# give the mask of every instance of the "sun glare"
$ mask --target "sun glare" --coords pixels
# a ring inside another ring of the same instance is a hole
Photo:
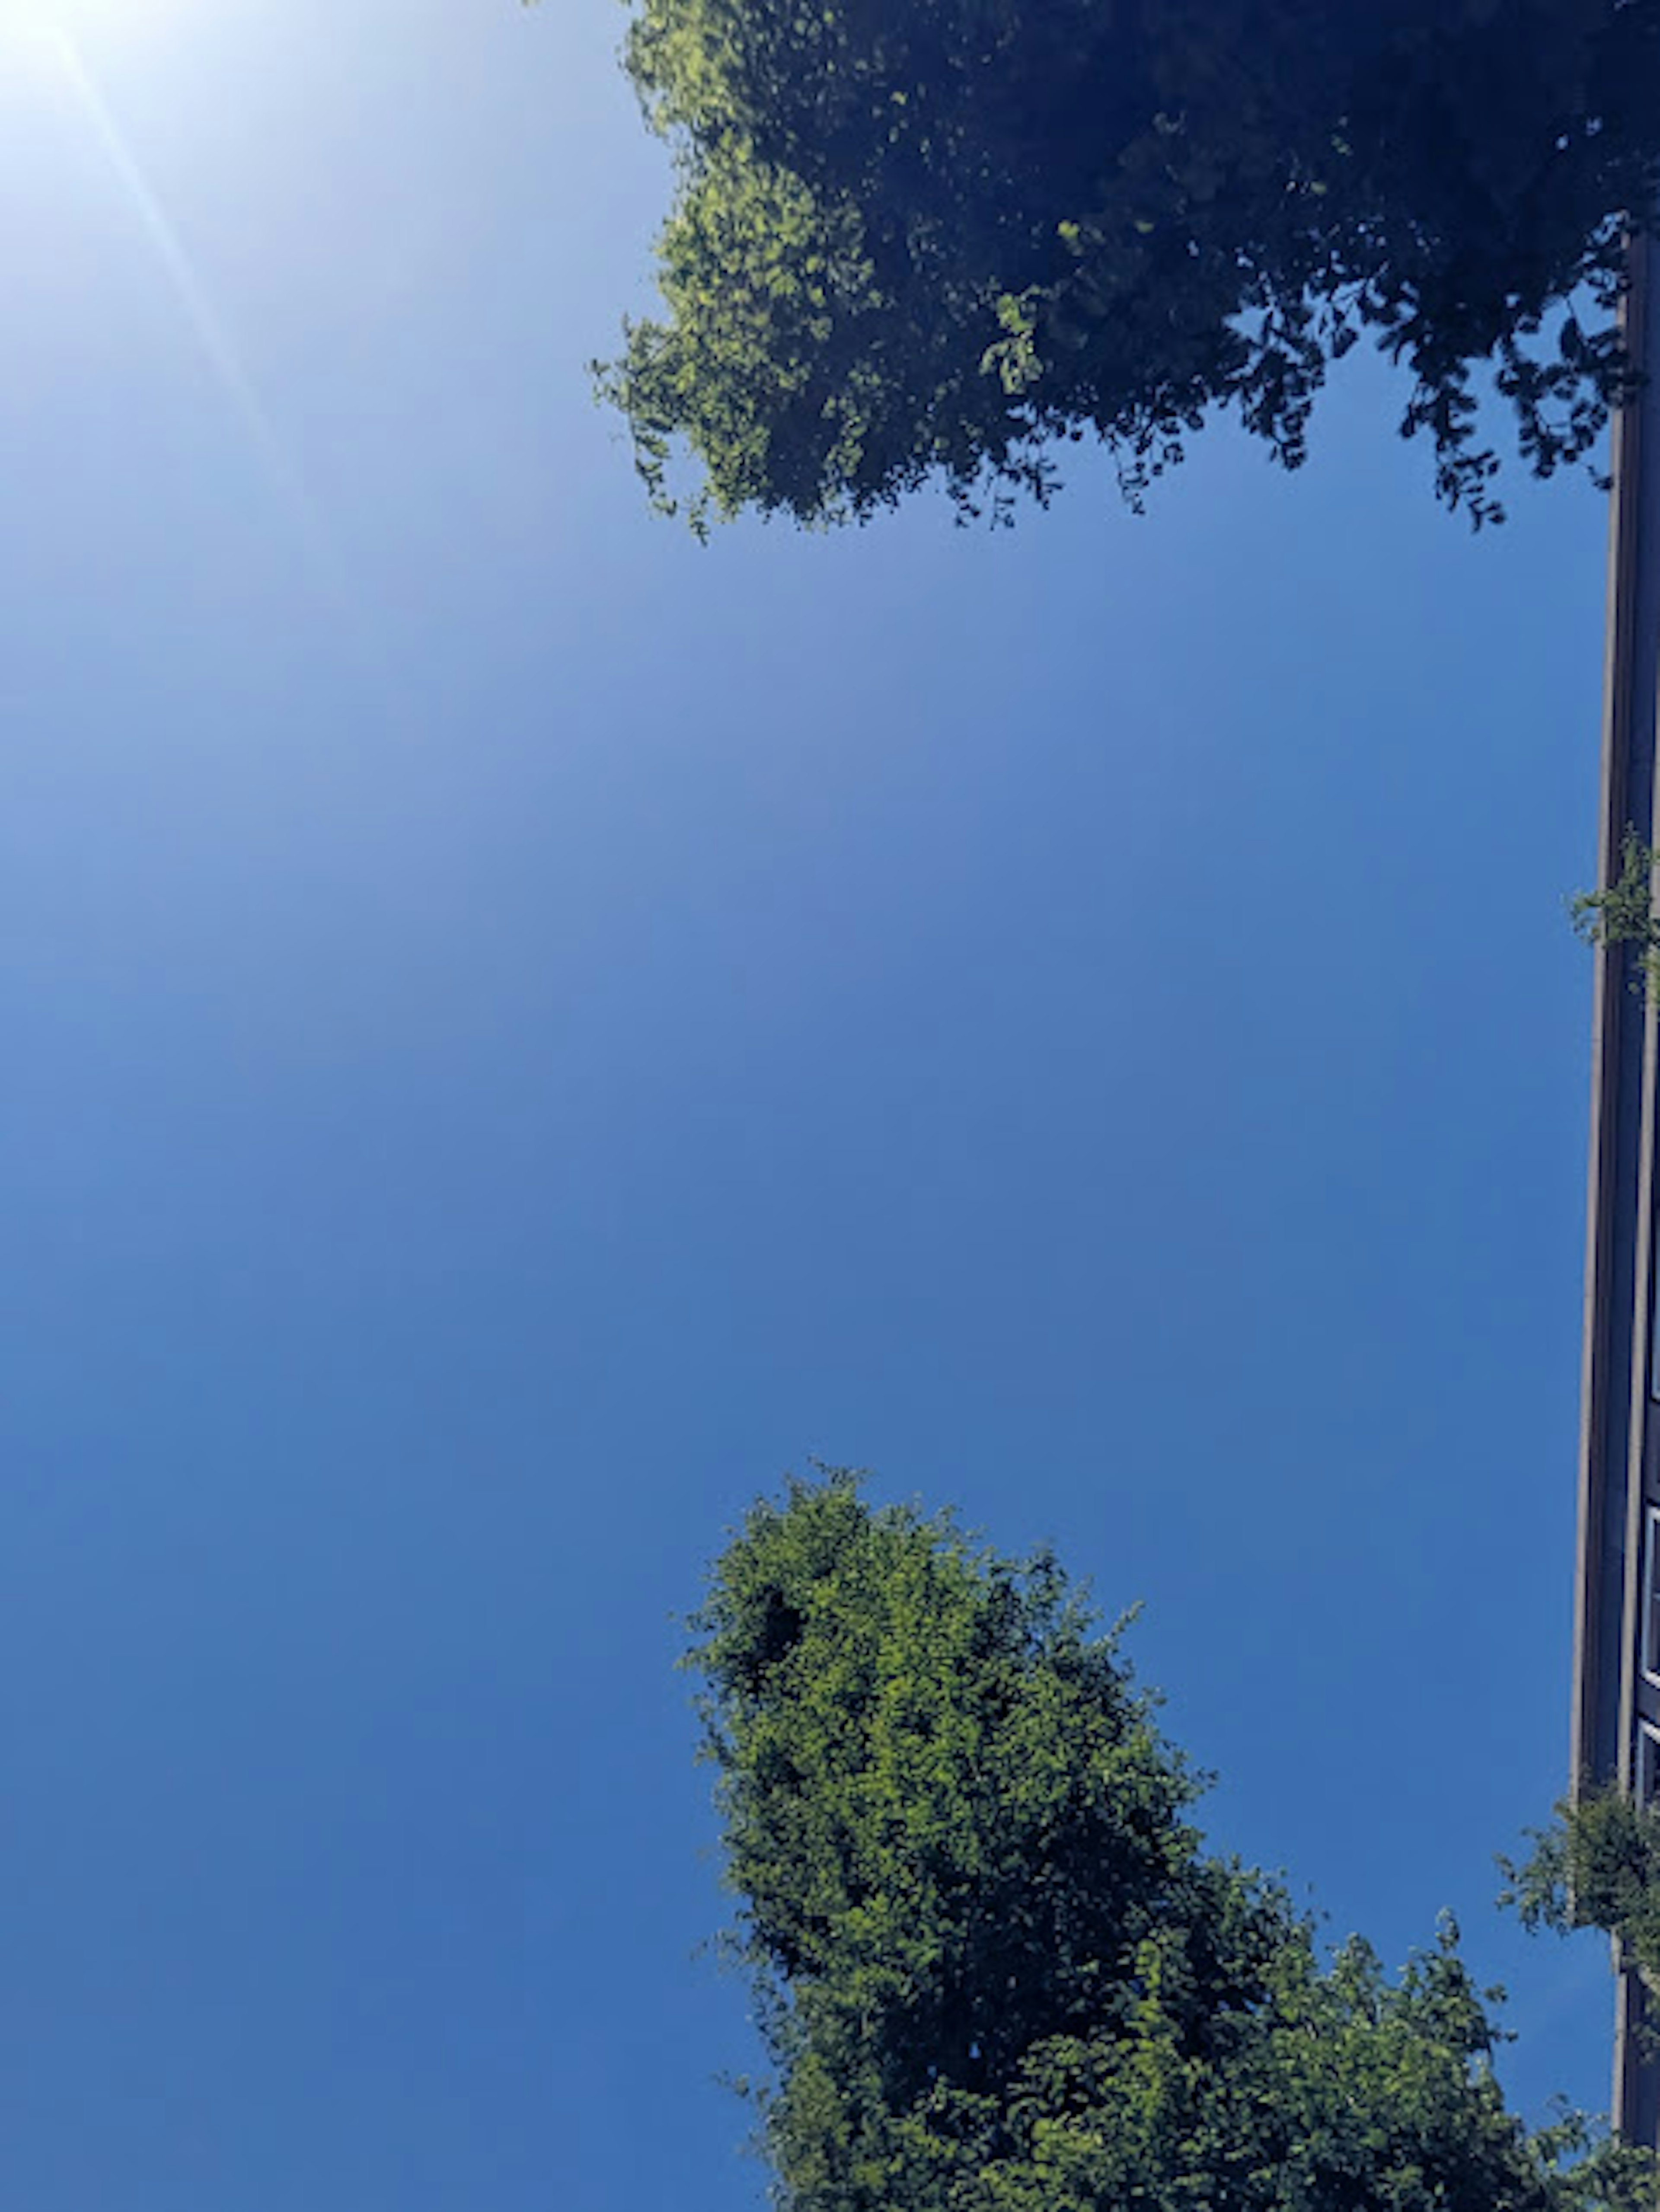
[[[0,0],[0,32],[48,46],[68,40],[84,52],[107,51],[117,45],[128,46],[151,39],[177,23],[199,0]]]
[[[121,37],[131,43],[135,18],[143,18],[151,29],[176,27],[198,0],[0,0],[0,70],[13,52],[33,52],[64,100],[66,111],[102,155],[111,182],[130,219],[134,241],[146,252],[173,298],[202,364],[240,432],[255,466],[318,586],[337,606],[348,607],[352,597],[325,520],[261,398],[234,336],[189,248],[103,88],[101,64]]]

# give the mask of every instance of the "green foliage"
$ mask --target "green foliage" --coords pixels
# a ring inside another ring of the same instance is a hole
[[[933,477],[970,514],[1053,492],[1056,445],[1087,437],[1107,445],[1134,503],[1212,413],[1231,409],[1285,465],[1297,466],[1328,365],[1368,334],[1412,376],[1402,432],[1431,438],[1441,498],[1493,520],[1495,456],[1475,438],[1472,366],[1491,366],[1529,464],[1541,475],[1587,456],[1628,371],[1611,330],[1586,331],[1568,303],[1608,309],[1618,290],[1623,219],[1646,216],[1660,195],[1660,0],[636,0],[624,58],[649,124],[673,149],[678,191],[658,248],[665,316],[635,323],[598,383],[629,420],[653,500],[699,527],[751,507],[813,524],[865,519]],[[689,496],[671,489],[671,461],[683,446],[695,462]]]
[[[854,1476],[833,1472],[757,1504],[714,1565],[688,1662],[702,1677],[706,1747],[717,1769],[728,1879],[740,1902],[733,1948],[755,1979],[776,2078],[758,2094],[762,2139],[784,2212],[1554,2212],[1652,2202],[1655,2168],[1574,2123],[1530,2133],[1505,2108],[1488,2063],[1496,2033],[1449,1930],[1397,1980],[1357,1941],[1329,1961],[1278,1884],[1206,1850],[1190,1815],[1199,1782],[1156,1727],[1152,1703],[1050,1557],[1013,1562],[972,1545],[950,1519],[867,1504]]]
[[[1660,917],[1654,910],[1654,876],[1657,852],[1628,827],[1622,843],[1620,874],[1613,884],[1598,891],[1575,895],[1569,902],[1570,916],[1578,936],[1597,946],[1631,945],[1639,952],[1639,974],[1633,980],[1633,988],[1646,988],[1651,997],[1660,991]]]
[[[1525,1925],[1562,1931],[1595,1927],[1612,1935],[1652,1991],[1660,1996],[1660,1809],[1639,1806],[1614,1786],[1559,1802],[1548,1828],[1529,1832],[1532,1849],[1524,1862],[1500,1861],[1507,1882],[1503,1901],[1517,1908]]]

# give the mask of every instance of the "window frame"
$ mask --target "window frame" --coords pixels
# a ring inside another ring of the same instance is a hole
[[[1633,1796],[1635,1803],[1640,1808],[1648,1806],[1660,1798],[1660,1727],[1646,1720],[1639,1720],[1637,1754]]]

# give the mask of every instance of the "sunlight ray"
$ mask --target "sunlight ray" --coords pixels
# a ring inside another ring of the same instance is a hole
[[[55,26],[46,33],[79,107],[120,185],[124,197],[163,270],[202,356],[244,432],[272,496],[287,520],[316,582],[331,600],[345,604],[350,597],[345,574],[321,512],[277,429],[222,318],[204,288],[170,218],[141,168],[70,33]]]

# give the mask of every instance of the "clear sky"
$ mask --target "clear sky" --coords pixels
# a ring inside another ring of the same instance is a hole
[[[694,1950],[722,1918],[672,1618],[745,1502],[810,1455],[874,1468],[879,1493],[953,1502],[1009,1549],[1050,1538],[1110,1610],[1146,1600],[1133,1647],[1177,1735],[1219,1774],[1209,1826],[1398,1957],[1454,1906],[1478,1971],[1511,1983],[1515,2094],[1604,2103],[1608,1996],[1601,1942],[1529,1946],[1493,1913],[1493,1854],[1546,1808],[1565,1774],[1590,969],[1561,905],[1592,874],[1604,517],[1589,488],[1512,484],[1512,523],[1477,541],[1438,510],[1380,371],[1347,374],[1294,480],[1223,428],[1135,521],[1090,467],[1056,512],[1009,535],[959,531],[932,501],[863,534],[814,539],[742,525],[705,550],[649,515],[583,368],[639,306],[666,176],[612,60],[623,18],[606,0],[13,0],[0,8],[0,2196],[21,2212],[740,2212],[762,2197],[718,2069],[749,2063],[742,1995]]]

